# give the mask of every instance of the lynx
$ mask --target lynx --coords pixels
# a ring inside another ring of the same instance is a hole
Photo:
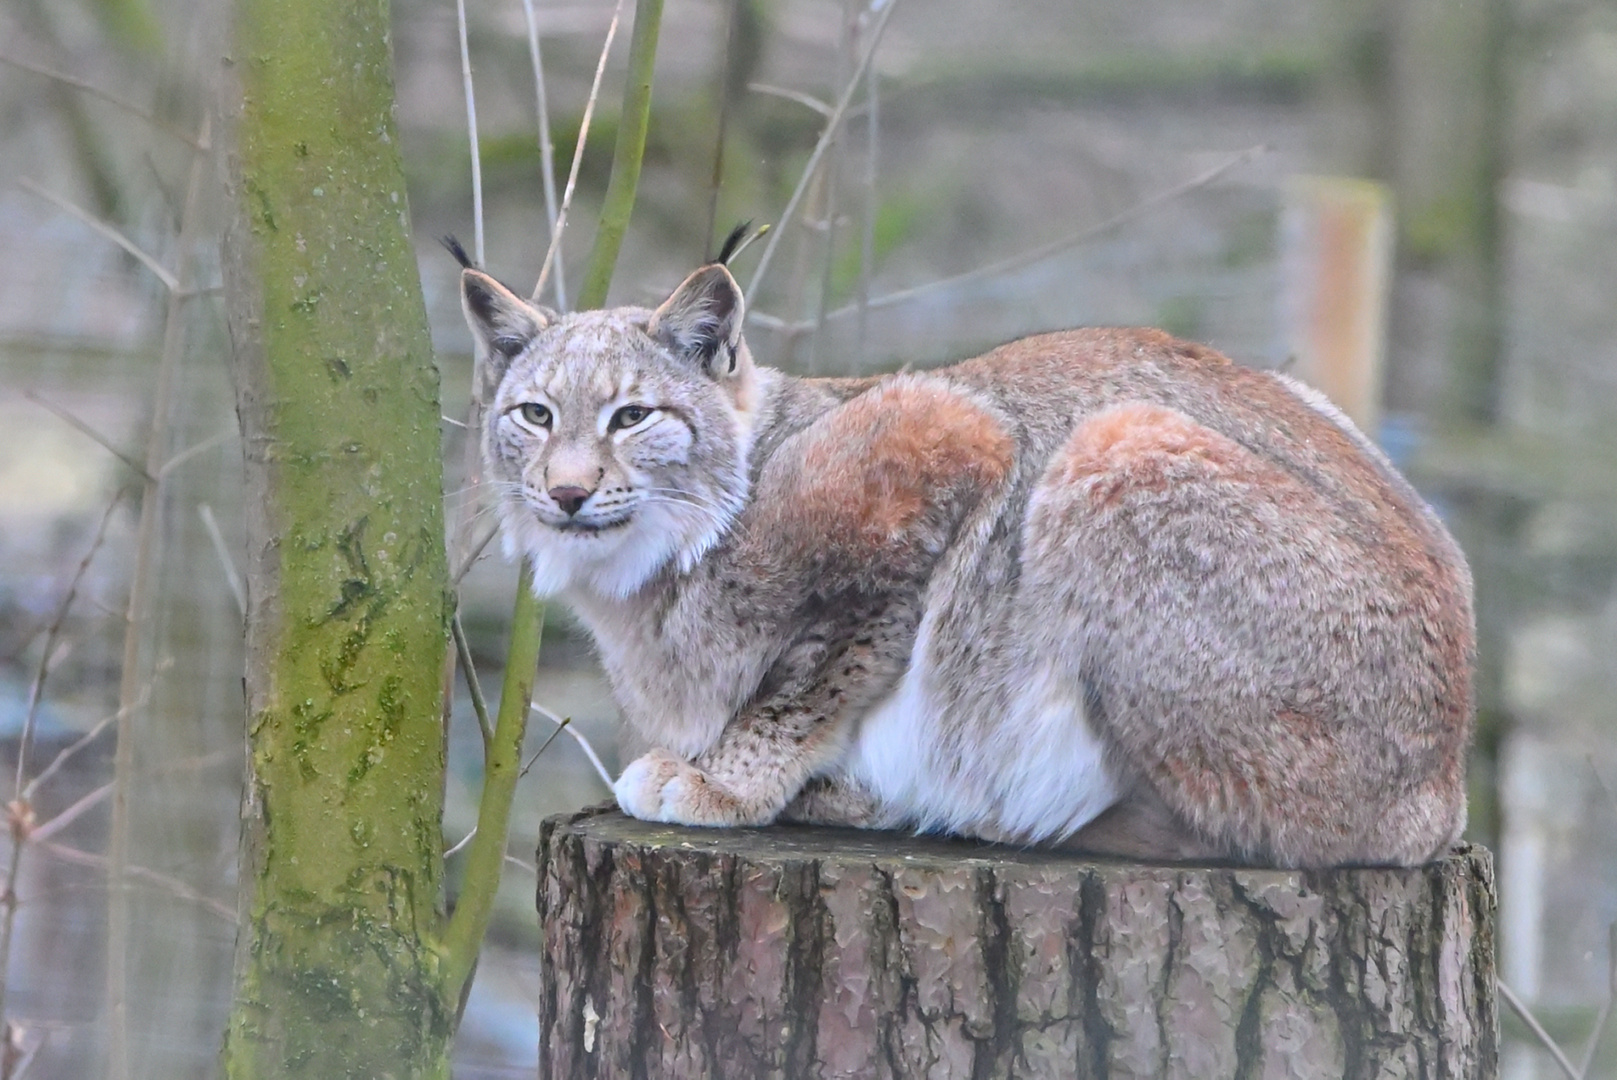
[[[1439,855],[1464,828],[1464,763],[1472,720],[1473,619],[1468,565],[1438,518],[1373,445],[1324,397],[1287,376],[1254,370],[1153,329],[1085,329],[1031,336],[946,368],[865,378],[798,379],[755,363],[743,337],[744,296],[726,266],[733,242],[654,309],[627,307],[560,315],[532,305],[470,265],[462,272],[463,309],[497,383],[482,438],[507,553],[529,561],[536,591],[562,596],[592,634],[624,717],[653,749],[630,763],[614,786],[620,808],[637,818],[702,826],[757,826],[781,820],[927,831],[1152,859],[1215,859],[1288,866],[1419,863]]]

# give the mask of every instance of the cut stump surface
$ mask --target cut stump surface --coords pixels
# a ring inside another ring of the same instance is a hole
[[[1186,865],[1150,865],[900,834],[799,827],[703,831],[646,823],[600,808],[545,822],[539,852],[538,908],[544,944],[539,1007],[541,1078],[817,1078],[1182,1077],[1198,1079],[1299,1077],[1494,1079],[1497,1074],[1493,872],[1488,852],[1465,845],[1428,867],[1289,871]]]

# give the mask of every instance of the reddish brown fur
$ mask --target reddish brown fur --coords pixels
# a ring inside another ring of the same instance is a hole
[[[1238,471],[1239,446],[1174,411],[1151,404],[1139,403],[1116,407],[1080,425],[1052,471],[1065,484],[1083,485],[1098,503],[1110,503],[1126,490],[1163,489],[1172,484],[1187,464],[1224,472]]]
[[[962,395],[942,387],[899,382],[854,399],[806,433],[791,498],[778,506],[783,515],[775,526],[819,544],[832,543],[869,557],[905,541],[927,511],[962,495],[979,494],[1004,480],[1014,460],[1014,444],[1001,423]]]
[[[1429,828],[1463,799],[1463,745],[1470,718],[1469,588],[1462,566],[1446,563],[1428,521],[1400,510],[1401,495],[1346,433],[1307,411],[1308,407],[1276,383],[1227,367],[1218,376],[1250,384],[1215,397],[1223,428],[1259,442],[1263,456],[1173,407],[1135,400],[1098,412],[1079,425],[1045,473],[1044,485],[1078,498],[1049,497],[1039,532],[1054,537],[1096,537],[1108,551],[1074,540],[1105,577],[1139,574],[1117,559],[1148,558],[1111,539],[1159,527],[1156,507],[1175,507],[1175,516],[1198,515],[1242,544],[1267,543],[1281,559],[1292,544],[1317,544],[1332,551],[1359,583],[1343,594],[1341,614],[1356,620],[1353,603],[1376,608],[1373,634],[1426,641],[1427,668],[1399,674],[1399,685],[1420,698],[1378,697],[1374,711],[1396,710],[1383,730],[1342,714],[1334,703],[1331,722],[1254,686],[1241,710],[1275,702],[1266,723],[1244,715],[1174,718],[1163,703],[1107,716],[1105,727],[1162,801],[1217,850],[1307,852],[1302,861],[1354,860]],[[1365,821],[1377,821],[1376,793],[1401,780],[1378,774],[1382,740],[1398,745],[1398,759],[1430,770],[1431,780],[1389,802],[1366,843]],[[1211,351],[1173,346],[1152,357],[1192,385],[1200,371],[1221,364]],[[1327,699],[1341,692],[1300,684],[1284,690],[1285,695]],[[1319,569],[1312,569],[1297,563],[1298,588],[1318,591]],[[1101,841],[1115,843],[1129,817],[1110,817]],[[1153,333],[1123,339],[1138,351],[1165,344]],[[1305,527],[1335,520],[1348,527],[1310,534]],[[1396,858],[1418,860],[1433,852],[1418,848],[1399,851]],[[1346,658],[1359,647],[1344,642],[1331,648]],[[1012,357],[1035,379],[1032,358]],[[1182,407],[1196,407],[1195,395],[1185,394]]]

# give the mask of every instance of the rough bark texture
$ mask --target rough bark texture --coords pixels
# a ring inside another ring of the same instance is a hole
[[[224,274],[248,487],[248,774],[235,1002],[225,1049],[225,1073],[232,1078],[446,1077],[454,1000],[445,990],[434,936],[442,917],[442,675],[449,605],[441,502],[438,379],[413,249],[395,124],[387,0],[244,0],[238,3],[228,119],[235,136],[229,166],[235,213],[225,243]]]
[[[538,905],[545,945],[540,1005],[540,1077],[825,1077],[1188,1077],[1494,1078],[1497,1074],[1492,865],[1486,850],[1467,847],[1426,868],[1308,872],[1131,864],[960,842],[823,829],[693,830],[644,823],[599,810],[547,821],[541,836]]]

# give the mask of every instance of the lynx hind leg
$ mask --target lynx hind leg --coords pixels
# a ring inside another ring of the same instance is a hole
[[[1344,537],[1343,515],[1295,475],[1172,409],[1129,403],[1084,421],[1049,467],[1029,507],[1025,586],[1043,605],[1033,622],[1048,638],[1043,647],[1077,669],[1093,692],[1091,721],[1133,781],[1146,783],[1201,844],[1255,861],[1297,865],[1367,862],[1413,863],[1429,858],[1453,838],[1462,801],[1453,722],[1444,727],[1433,705],[1451,694],[1420,609],[1399,594],[1413,588],[1384,555]]]
[[[891,827],[878,798],[858,783],[845,778],[828,776],[811,779],[796,796],[783,813],[780,819],[794,823],[865,828],[883,828]]]
[[[1144,861],[1226,861],[1235,855],[1228,848],[1203,839],[1180,815],[1176,814],[1147,783],[1138,783],[1135,789],[1059,845],[1064,849],[1091,854],[1115,856]]]

